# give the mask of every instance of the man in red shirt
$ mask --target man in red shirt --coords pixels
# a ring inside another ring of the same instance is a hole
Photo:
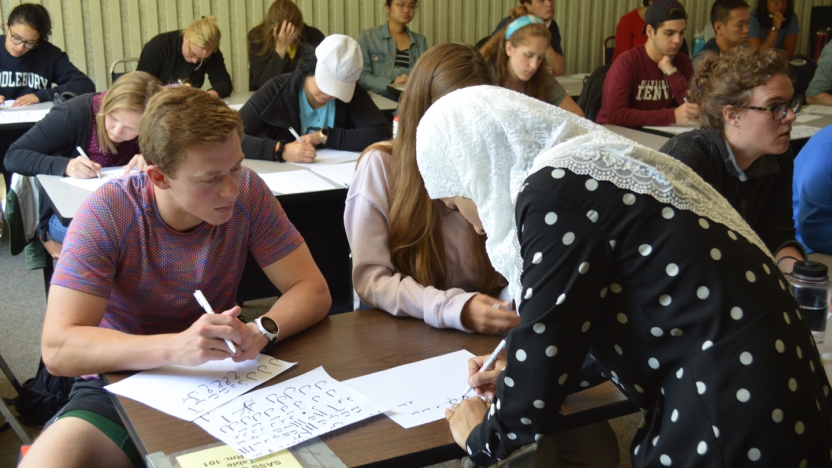
[[[602,107],[597,118],[598,123],[635,127],[651,125],[660,126],[688,122],[698,117],[698,105],[684,101],[693,70],[689,56],[680,52],[687,23],[687,16],[683,6],[676,0],[658,0],[647,9],[645,21],[645,33],[649,39],[644,45],[636,47],[621,55],[610,68],[605,80],[602,99]]]

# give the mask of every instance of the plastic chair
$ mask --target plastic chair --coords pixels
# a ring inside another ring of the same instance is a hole
[[[603,47],[603,65],[610,65],[612,61],[612,58],[614,54],[615,46],[615,36],[609,36],[604,40]],[[609,44],[612,42],[612,45]]]
[[[110,69],[110,78],[109,87],[120,77],[128,72],[127,68],[127,64],[131,62],[138,62],[140,58],[136,57],[127,57],[115,61],[111,64]],[[117,73],[115,70],[119,63],[123,65],[125,71],[121,73]]]

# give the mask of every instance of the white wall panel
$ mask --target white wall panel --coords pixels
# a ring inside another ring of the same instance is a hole
[[[143,44],[160,32],[184,28],[194,19],[207,14],[216,15],[223,34],[221,46],[236,91],[248,90],[248,69],[245,37],[248,30],[261,21],[270,4],[271,0],[28,0],[45,5],[54,21],[52,42],[66,51],[74,64],[91,76],[99,90],[106,89],[109,65],[116,59],[139,55]],[[562,33],[567,73],[590,72],[602,63],[604,38],[613,35],[620,16],[642,4],[640,0],[555,0],[556,17]],[[490,34],[498,22],[518,4],[518,0],[420,0],[418,11],[411,25],[412,29],[426,36],[429,46],[450,41],[473,43]],[[307,23],[316,26],[326,34],[340,33],[357,38],[361,31],[386,21],[383,0],[296,0]],[[795,0],[795,9],[801,28],[797,53],[808,53],[810,41],[808,30],[813,6],[832,5],[832,0]],[[683,0],[689,15],[687,38],[692,47],[694,30],[705,28],[709,20],[711,0]],[[0,0],[0,16],[6,18],[12,8],[24,0]]]

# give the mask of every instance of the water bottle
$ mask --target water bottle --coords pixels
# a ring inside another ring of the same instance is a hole
[[[704,35],[704,30],[694,34],[694,40],[693,47],[691,53],[691,57],[700,51],[701,51],[705,44]]]
[[[825,333],[830,302],[830,293],[832,286],[828,278],[828,270],[826,265],[811,261],[799,261],[794,264],[793,272],[788,276],[791,290],[799,307],[801,314],[805,316],[809,324],[814,340],[818,346],[825,342]]]

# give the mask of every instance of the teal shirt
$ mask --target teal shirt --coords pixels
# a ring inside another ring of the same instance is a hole
[[[395,40],[390,36],[388,24],[385,23],[374,28],[363,31],[360,35],[358,41],[362,52],[364,67],[358,82],[367,90],[379,94],[387,93],[387,85],[393,82],[395,78],[402,74],[409,74],[413,66],[421,55],[427,50],[426,38],[405,28],[410,40],[409,55],[411,65],[407,68],[395,67],[396,45]]]
[[[304,89],[301,89],[299,97],[299,103],[301,126],[300,134],[302,135],[318,131],[325,127],[330,128],[334,127],[336,108],[334,99],[329,101],[325,105],[318,109],[314,109],[310,106]]]

